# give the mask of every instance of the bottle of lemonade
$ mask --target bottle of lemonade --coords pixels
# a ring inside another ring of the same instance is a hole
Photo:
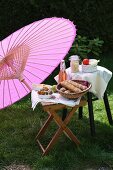
[[[61,81],[67,80],[67,76],[66,69],[65,61],[63,60],[61,60],[60,67],[60,69],[58,77],[58,83],[63,82]]]

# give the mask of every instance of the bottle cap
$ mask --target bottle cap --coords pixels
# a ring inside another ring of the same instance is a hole
[[[77,55],[74,55],[70,56],[69,60],[79,60],[79,56]]]

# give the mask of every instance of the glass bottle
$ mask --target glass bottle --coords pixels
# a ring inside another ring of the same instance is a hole
[[[60,66],[60,70],[58,76],[58,83],[63,82],[61,81],[67,80],[67,76],[66,69],[65,61],[63,60],[61,60]]]

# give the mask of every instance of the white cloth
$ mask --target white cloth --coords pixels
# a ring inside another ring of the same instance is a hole
[[[79,68],[79,72],[75,73],[71,73],[71,69],[70,68],[66,69],[67,75],[68,75],[68,79],[85,80],[91,83],[92,86],[90,90],[89,91],[91,92],[100,99],[102,99],[105,91],[110,80],[112,76],[112,72],[105,68],[101,66],[97,66],[97,71],[96,71],[92,73],[86,73],[82,72],[82,69],[80,64]],[[55,78],[56,82],[58,80],[58,76],[56,76]]]
[[[67,99],[63,97],[59,94],[57,93],[53,93],[53,98],[47,99],[43,99],[39,98],[39,97],[36,91],[34,90],[32,90],[31,95],[31,99],[33,111],[35,109],[36,105],[40,102],[46,102],[59,103],[64,104],[68,106],[73,107],[76,105],[80,105],[79,104],[81,98],[75,99],[76,100]]]

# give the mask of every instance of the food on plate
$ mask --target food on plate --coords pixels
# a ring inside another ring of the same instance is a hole
[[[49,86],[48,88],[45,84],[42,89],[42,90],[47,91],[49,90]]]
[[[51,90],[55,93],[57,91],[56,88],[57,85],[52,85]]]
[[[44,91],[43,89],[37,92],[39,93],[37,94],[42,95],[51,95],[52,93],[52,91],[50,90],[46,91],[48,90]]]
[[[47,93],[45,91],[41,90],[37,92],[39,93],[37,94],[41,95],[45,95]]]
[[[51,95],[53,93],[50,86],[48,85],[43,84],[42,88],[36,92],[40,95]]]

